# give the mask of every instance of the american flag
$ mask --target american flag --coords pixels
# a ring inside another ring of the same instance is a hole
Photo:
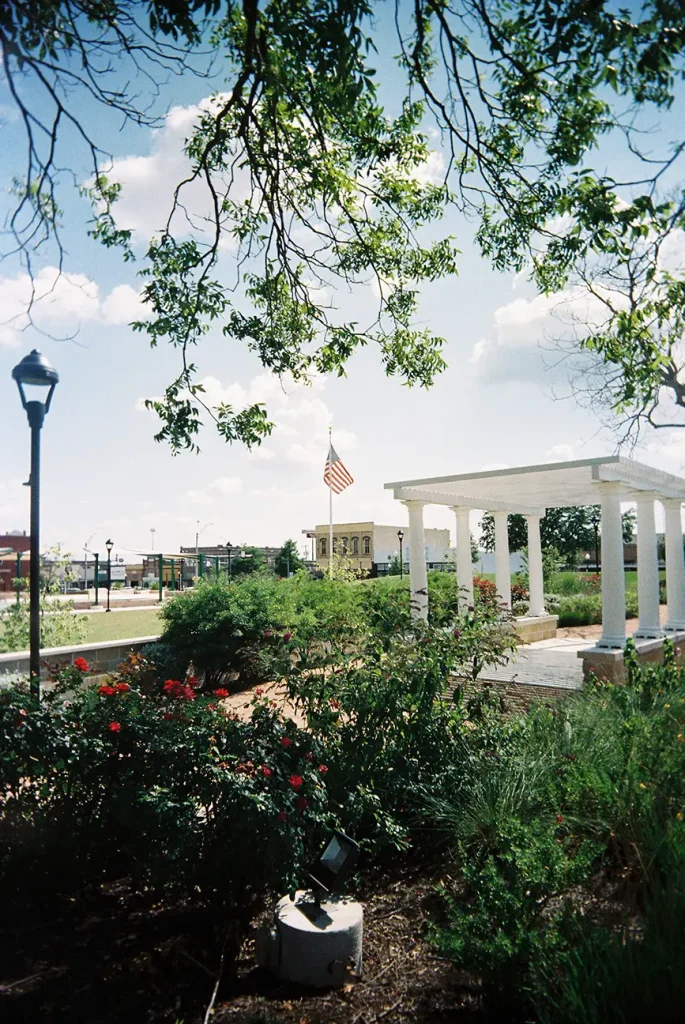
[[[329,446],[329,452],[325,467],[323,479],[327,486],[329,486],[337,495],[354,482],[353,478],[342,462],[332,445]]]

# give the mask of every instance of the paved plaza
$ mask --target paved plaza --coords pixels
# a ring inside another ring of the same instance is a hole
[[[505,666],[485,668],[479,679],[485,681],[514,682],[569,689],[582,689],[583,683],[582,661],[578,656],[578,651],[594,646],[587,639],[569,638],[556,638],[536,642],[520,647]]]

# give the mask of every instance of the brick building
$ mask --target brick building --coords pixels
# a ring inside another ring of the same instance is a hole
[[[8,592],[14,590],[14,579],[29,577],[29,562],[30,536],[24,531],[11,531],[5,534],[0,534],[0,592]]]

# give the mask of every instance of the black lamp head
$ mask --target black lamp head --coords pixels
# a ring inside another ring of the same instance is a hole
[[[317,859],[310,867],[307,873],[317,889],[332,892],[339,890],[352,874],[356,866],[360,853],[359,845],[349,837],[340,831],[336,830]]]
[[[17,383],[23,406],[26,410],[27,402],[26,395],[24,390],[25,386],[49,387],[49,391],[45,403],[45,412],[48,411],[55,387],[59,380],[59,375],[44,356],[35,348],[31,353],[23,358],[12,370],[12,377]]]
[[[404,536],[404,533],[400,528],[397,532],[398,539],[401,541],[402,541]]]
[[[113,540],[109,539],[105,542],[105,546],[108,552],[109,553],[110,553],[114,545],[113,544]]]

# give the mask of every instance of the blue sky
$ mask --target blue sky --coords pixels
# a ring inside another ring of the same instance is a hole
[[[604,454],[614,450],[614,440],[592,413],[551,395],[564,382],[544,344],[555,326],[552,301],[537,297],[527,281],[491,271],[472,244],[472,227],[454,213],[443,224],[462,250],[458,277],[423,288],[420,318],[447,339],[447,368],[430,391],[410,389],[384,376],[377,353],[363,349],[350,360],[347,379],[318,380],[308,389],[266,375],[255,356],[213,331],[202,343],[196,358],[210,395],[232,401],[265,400],[278,426],[262,451],[250,455],[238,446],[227,446],[208,428],[201,437],[202,454],[173,456],[153,440],[156,418],[141,408],[143,398],[157,396],[178,371],[175,354],[164,346],[154,350],[126,325],[138,313],[135,268],[83,236],[88,209],[72,193],[63,200],[68,272],[36,315],[45,335],[24,326],[20,314],[28,285],[17,262],[0,264],[0,405],[5,442],[0,467],[0,531],[28,528],[28,429],[10,373],[17,360],[34,346],[42,348],[62,377],[43,433],[43,542],[61,543],[77,555],[89,537],[94,551],[111,535],[122,554],[150,546],[150,528],[154,528],[156,549],[194,543],[195,530],[211,522],[202,534],[203,542],[276,544],[327,518],[328,498],[322,479],[328,429],[356,483],[335,500],[335,519],[405,524],[407,513],[382,490],[384,481]],[[137,250],[164,218],[170,187],[183,167],[182,143],[193,115],[191,107],[209,93],[207,83],[188,78],[171,81],[164,94],[170,110],[164,128],[119,131],[113,120],[107,139],[115,158],[114,179],[122,182],[121,225],[134,227]],[[0,81],[1,179],[5,187],[21,168],[21,134],[4,86]],[[676,473],[685,465],[685,435],[672,431],[646,437],[636,457]],[[449,511],[429,507],[425,524],[455,528]],[[49,260],[37,269],[47,291],[55,279]],[[433,171],[441,171],[438,140]],[[337,303],[361,301],[338,293]],[[87,118],[102,116],[84,107]]]

